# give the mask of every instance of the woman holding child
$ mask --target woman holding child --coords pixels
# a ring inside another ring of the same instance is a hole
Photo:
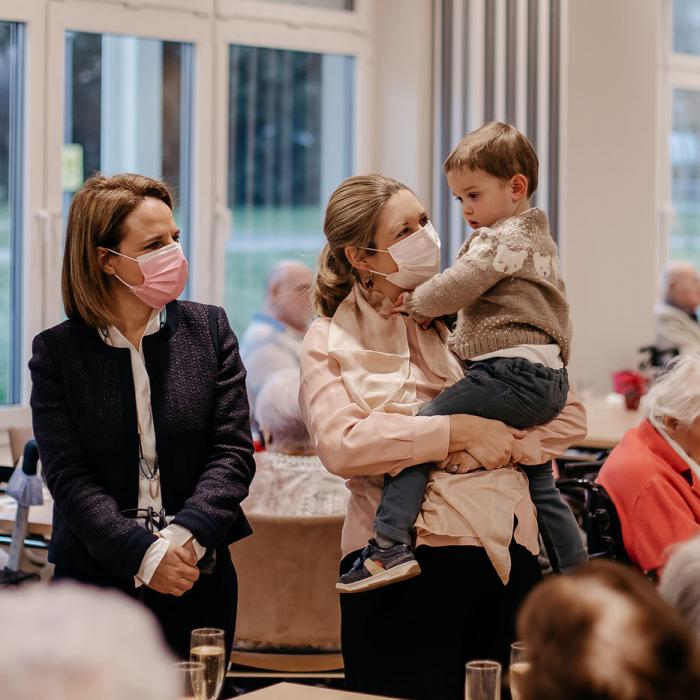
[[[405,185],[379,174],[349,178],[331,195],[323,228],[328,241],[320,257],[315,296],[320,317],[307,332],[302,355],[300,403],[307,426],[326,469],[347,479],[351,494],[343,532],[341,574],[342,644],[349,689],[407,698],[451,700],[463,697],[464,663],[473,658],[507,659],[516,613],[522,599],[541,577],[537,563],[537,516],[524,474],[513,463],[542,464],[586,433],[582,406],[570,398],[555,420],[529,431],[515,430],[497,420],[471,415],[416,415],[421,406],[464,378],[464,368],[446,345],[447,330],[440,321],[428,326],[395,311],[401,296],[439,271],[439,244],[424,207]],[[385,481],[405,471],[415,476],[425,493],[415,525],[415,559],[410,545],[398,537],[383,543],[373,523]],[[406,468],[427,463],[438,463],[425,484],[424,471]],[[347,574],[363,569],[369,572],[370,585]],[[385,574],[399,569],[399,577]]]

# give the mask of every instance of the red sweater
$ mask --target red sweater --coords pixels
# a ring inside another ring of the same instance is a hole
[[[620,518],[625,549],[634,563],[646,572],[661,569],[666,563],[671,545],[684,541],[700,532],[700,485],[687,464],[673,449],[648,421],[644,420],[638,427],[628,431],[603,465],[597,480],[611,496]]]

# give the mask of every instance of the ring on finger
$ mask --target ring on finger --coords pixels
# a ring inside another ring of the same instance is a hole
[[[452,465],[449,467],[449,471],[454,474],[458,472],[459,468],[459,466],[457,465]]]

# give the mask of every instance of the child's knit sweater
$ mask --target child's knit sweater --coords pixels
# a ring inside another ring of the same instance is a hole
[[[524,344],[559,344],[564,365],[569,362],[571,329],[564,284],[560,277],[556,245],[550,234],[546,214],[540,209],[532,208],[519,215],[504,219],[489,227],[478,228],[461,249],[454,265],[421,285],[405,298],[405,305],[411,316],[434,318],[459,311],[456,326],[448,341],[450,348],[463,360]]]

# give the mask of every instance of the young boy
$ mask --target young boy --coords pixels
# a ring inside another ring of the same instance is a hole
[[[396,307],[422,322],[458,311],[457,323],[448,341],[451,350],[465,362],[466,376],[421,409],[420,415],[467,413],[499,420],[519,430],[548,422],[557,416],[566,404],[568,389],[566,365],[569,358],[571,329],[564,285],[560,277],[556,246],[550,234],[545,212],[530,207],[530,199],[537,187],[538,157],[526,137],[512,126],[492,121],[466,136],[452,151],[443,166],[452,193],[461,204],[464,219],[474,231],[461,250],[454,265],[400,298]],[[413,526],[422,502],[432,464],[409,467],[395,477],[386,477],[374,525],[375,535],[349,572],[339,578],[336,588],[343,592],[361,592],[420,574],[411,546]],[[551,463],[525,467],[541,533],[553,568],[558,572],[570,569],[587,559],[575,518],[555,487]]]

